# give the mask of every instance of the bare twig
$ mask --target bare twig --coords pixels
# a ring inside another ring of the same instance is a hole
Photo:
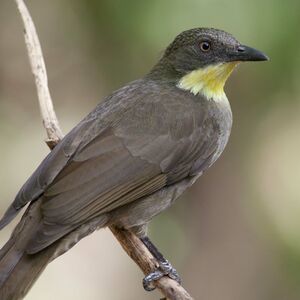
[[[53,149],[63,137],[63,134],[61,130],[54,110],[50,93],[48,86],[48,82],[46,69],[41,48],[34,24],[27,8],[23,0],[14,0],[16,2],[24,24],[25,30],[25,39],[32,72],[34,76],[37,90],[40,109],[44,126],[46,130],[48,138],[46,141],[50,149]],[[158,265],[158,263],[141,241],[136,235],[129,231],[111,226],[110,228],[112,232],[118,240],[123,248],[127,253],[136,263],[140,267],[144,274],[148,274],[153,271]],[[166,276],[153,283],[161,291],[164,296],[171,300],[192,300],[192,298],[182,286],[170,278]]]
[[[40,44],[36,30],[34,24],[27,8],[23,0],[16,0],[17,6],[22,18],[25,30],[24,29],[25,42],[26,44],[32,72],[34,76],[37,90],[40,108],[41,113],[43,122],[48,138],[46,142],[51,149],[63,138],[63,134],[61,130],[54,110],[50,93],[48,86],[48,81],[46,69]]]

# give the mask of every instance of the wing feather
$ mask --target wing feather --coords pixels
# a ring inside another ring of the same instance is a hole
[[[175,183],[189,176],[190,171],[196,160],[203,157],[203,161],[215,150],[206,142],[215,140],[209,135],[215,131],[203,123],[208,117],[207,101],[195,101],[186,94],[174,93],[173,87],[164,87],[164,91],[153,82],[139,80],[112,94],[104,103],[100,105],[84,120],[68,134],[65,138],[50,154],[22,188],[13,205],[17,209],[41,196],[41,202],[42,222],[28,247],[29,252],[34,253],[46,247],[71,231],[92,219],[101,216],[106,220],[107,214],[120,207],[153,193],[167,185]]]

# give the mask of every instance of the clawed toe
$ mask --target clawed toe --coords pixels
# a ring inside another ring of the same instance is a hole
[[[156,288],[153,284],[153,280],[154,281],[158,280],[164,276],[165,274],[160,271],[161,270],[157,270],[144,277],[143,282],[143,286],[146,291],[151,291],[155,289]]]
[[[143,286],[146,291],[151,291],[155,289],[155,287],[152,282],[158,280],[164,276],[168,276],[172,279],[176,281],[180,284],[181,284],[181,279],[177,272],[175,268],[173,268],[171,264],[170,264],[167,260],[163,262],[159,262],[159,268],[155,271],[144,277],[143,282]]]
[[[160,268],[164,274],[165,275],[169,276],[172,279],[176,281],[180,284],[181,284],[181,279],[175,268],[166,260],[164,262],[160,262]]]

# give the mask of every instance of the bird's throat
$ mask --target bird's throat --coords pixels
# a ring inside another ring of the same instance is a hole
[[[180,79],[177,85],[180,89],[187,90],[196,95],[200,93],[208,99],[212,99],[216,100],[226,98],[224,91],[224,86],[226,81],[238,63],[239,62],[231,62],[225,63],[217,64],[198,69],[187,74]]]

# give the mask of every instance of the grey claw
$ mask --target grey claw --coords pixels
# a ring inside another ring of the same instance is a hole
[[[144,277],[143,282],[143,286],[146,291],[152,291],[156,288],[153,284],[153,281],[158,280],[164,276],[165,274],[160,271],[161,270],[157,270]]]
[[[181,279],[178,274],[175,268],[173,268],[171,264],[167,261],[163,261],[165,262],[159,262],[159,269],[153,272],[146,276],[143,280],[143,286],[146,291],[152,291],[156,288],[155,287],[152,282],[158,280],[164,276],[168,276],[172,279],[176,281],[180,284],[181,284]]]
[[[180,284],[182,283],[181,279],[175,268],[166,260],[165,262],[160,262],[160,268],[164,274],[165,275],[169,276],[172,279],[176,281]]]

